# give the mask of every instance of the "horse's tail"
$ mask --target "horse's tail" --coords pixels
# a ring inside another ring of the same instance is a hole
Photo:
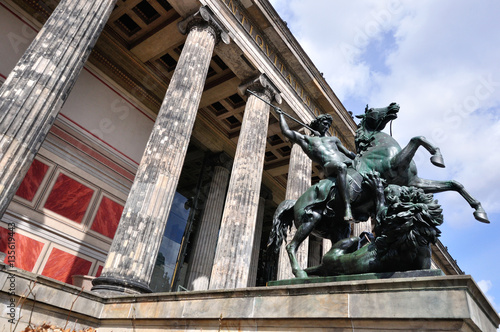
[[[275,253],[279,252],[282,243],[286,238],[288,230],[290,229],[293,223],[294,217],[294,207],[296,200],[285,200],[279,204],[273,217],[273,225],[269,236],[268,245],[268,250],[271,250]]]

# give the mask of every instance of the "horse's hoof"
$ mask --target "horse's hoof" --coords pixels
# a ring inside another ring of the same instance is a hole
[[[431,163],[436,166],[442,168],[444,168],[445,167],[444,160],[440,152],[439,151],[435,151],[437,152],[430,158]]]
[[[295,274],[295,277],[298,278],[308,278],[308,276],[306,272],[302,270],[301,271],[297,271]]]
[[[485,211],[481,209],[482,210],[476,210],[473,214],[476,220],[477,220],[484,223],[490,223],[490,222],[487,215]]]

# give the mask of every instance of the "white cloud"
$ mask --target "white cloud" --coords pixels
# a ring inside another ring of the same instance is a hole
[[[497,308],[496,303],[495,305],[494,297],[492,296],[488,293],[493,286],[491,281],[489,280],[481,280],[477,282],[477,284],[482,291],[495,308]]]

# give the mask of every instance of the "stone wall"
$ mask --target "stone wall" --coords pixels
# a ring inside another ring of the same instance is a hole
[[[279,331],[330,331],[338,329],[344,331],[372,331],[376,330],[407,331],[415,330],[464,331],[495,331],[500,323],[500,318],[469,275],[349,281],[332,283],[206,291],[103,297],[48,278],[23,271],[9,270],[2,264],[0,272],[0,313],[0,325],[10,328],[9,318],[11,298],[17,303],[20,295],[28,295],[20,311],[18,304],[13,312],[16,320],[22,316],[16,331],[22,331],[28,324],[37,325],[45,322],[77,330],[89,327],[98,328],[99,332],[142,331],[204,331],[209,330],[240,331],[274,330]],[[11,280],[14,285],[11,295]],[[30,286],[33,294],[27,293]]]

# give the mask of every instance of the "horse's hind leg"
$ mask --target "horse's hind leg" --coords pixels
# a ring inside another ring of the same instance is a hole
[[[475,199],[467,192],[462,184],[455,180],[445,181],[430,180],[418,178],[413,181],[409,184],[417,187],[423,189],[427,193],[435,193],[447,191],[455,191],[462,195],[466,201],[470,204],[471,207],[475,209],[474,216],[477,220],[485,223],[489,223],[487,215],[480,202]]]
[[[301,217],[301,222],[299,227],[298,227],[294,236],[290,243],[286,247],[292,269],[292,273],[298,278],[303,278],[307,277],[307,273],[301,268],[297,260],[296,255],[298,248],[303,241],[310,235],[316,225],[321,219],[321,215],[317,212],[309,211],[309,213],[303,214]]]
[[[415,154],[417,150],[420,146],[424,147],[432,155],[430,159],[432,163],[436,166],[445,168],[444,161],[439,148],[430,143],[425,137],[421,136],[417,136],[412,138],[406,147],[405,147],[393,158],[391,166],[396,167],[403,165],[409,165]]]

